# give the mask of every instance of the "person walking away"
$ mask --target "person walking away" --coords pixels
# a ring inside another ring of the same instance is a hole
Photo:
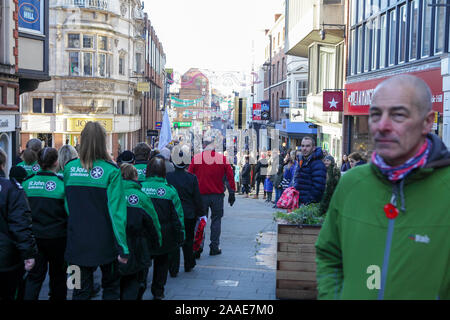
[[[432,93],[427,84],[421,79],[411,75],[397,75],[384,80],[375,88],[369,110],[369,131],[374,147],[371,163],[353,168],[340,179],[333,196],[315,246],[316,250],[318,299],[334,299],[381,300],[388,299],[423,300],[450,299],[450,274],[449,269],[450,237],[450,223],[448,190],[450,178],[450,152],[439,137],[431,133],[435,113],[432,109]]]
[[[140,142],[134,147],[133,151],[135,155],[135,163],[134,165],[137,170],[138,174],[138,181],[142,183],[145,179],[146,175],[146,169],[150,156],[151,150],[150,146],[146,143],[144,142]]]
[[[135,157],[134,153],[128,150],[126,150],[121,153],[121,155],[120,153],[117,159],[117,165],[120,167],[122,164],[126,163],[134,165],[135,161]]]
[[[245,163],[242,169],[242,173],[241,174],[242,178],[241,180],[243,187],[243,193],[245,194],[244,198],[249,198],[250,188],[250,173],[251,168],[249,162],[249,157],[247,154],[245,157]]]
[[[38,300],[42,286],[48,271],[50,280],[49,285],[51,293],[50,300],[66,300],[67,294],[67,288],[66,284],[67,276],[66,272],[67,266],[64,257],[66,247],[67,225],[67,213],[64,206],[64,201],[65,195],[63,179],[57,176],[56,172],[58,168],[58,151],[53,148],[46,147],[38,153],[38,160],[41,170],[35,175],[28,177],[23,184],[31,209],[32,215],[32,229],[35,236],[38,249],[38,254],[35,259],[36,263],[33,269],[30,271],[25,283],[24,300]]]
[[[30,176],[37,173],[40,169],[39,165],[37,161],[37,155],[42,148],[42,141],[38,139],[34,138],[28,141],[26,145],[26,149],[24,151],[22,155],[23,161],[18,163],[17,166],[22,166],[27,172],[28,176]]]
[[[120,298],[120,284],[119,263],[126,263],[129,253],[126,236],[126,219],[127,211],[122,177],[120,170],[111,160],[106,147],[106,131],[99,122],[93,122],[89,121],[81,133],[80,158],[69,161],[64,168],[64,181],[68,214],[68,223],[67,242],[65,258],[68,263],[79,267],[81,274],[81,288],[73,291],[73,300],[86,300],[90,298],[93,287],[93,273],[100,266],[102,273],[103,300],[116,300]]]
[[[24,273],[31,271],[35,264],[35,257],[37,253],[37,248],[34,236],[32,230],[32,225],[31,212],[25,194],[21,185],[13,179],[11,180],[6,179],[4,172],[7,162],[6,154],[0,147],[0,300],[16,300],[18,297],[18,293]]]
[[[307,136],[302,139],[301,150],[302,155],[294,175],[294,185],[300,194],[299,204],[307,205],[311,203],[319,203],[321,200],[325,189],[326,179],[326,168],[322,160],[323,158],[323,154],[320,147],[316,147],[313,138]]]
[[[268,165],[268,161],[266,157],[266,156],[265,152],[261,153],[261,157],[257,162],[254,173],[255,175],[256,191],[255,195],[252,199],[258,199],[259,193],[259,187],[262,182],[263,186],[264,189],[264,182],[266,177]],[[263,199],[266,199],[266,194],[264,191],[264,195]]]
[[[232,206],[235,201],[235,193],[236,189],[232,169],[225,156],[220,153],[215,151],[215,146],[211,140],[205,140],[203,147],[204,151],[195,155],[189,167],[188,171],[197,177],[205,214],[208,215],[209,208],[211,211],[210,255],[216,255],[221,254],[220,242],[221,226],[221,220],[223,216],[224,194],[225,189],[223,179],[225,175],[228,182],[229,190],[228,203]],[[197,258],[198,258],[203,249],[203,245],[198,253]]]
[[[156,156],[148,164],[146,172],[147,178],[142,184],[142,191],[150,198],[157,213],[161,227],[162,241],[162,245],[159,249],[155,251],[152,257],[154,261],[153,278],[151,287],[151,291],[155,300],[160,300],[164,298],[164,289],[167,279],[169,268],[169,254],[173,252],[183,245],[185,238],[184,215],[182,206],[176,189],[166,181],[166,166],[163,158]]]
[[[175,168],[173,164],[170,159],[171,159],[171,150],[166,147],[164,147],[160,152],[161,156],[165,159],[166,173],[167,175],[167,173],[175,171]]]
[[[120,300],[140,300],[146,288],[146,280],[144,287],[142,282],[145,275],[152,264],[151,259],[152,254],[161,247],[162,241],[161,228],[158,217],[152,202],[147,195],[143,193],[141,184],[137,181],[138,177],[137,169],[131,164],[127,163],[123,163],[120,168],[122,173],[125,196],[125,200],[127,204],[127,242],[130,254],[127,264],[123,264],[119,266],[119,271],[121,275],[120,286]]]
[[[199,218],[206,215],[203,210],[204,210],[201,196],[198,181],[196,176],[186,171],[190,161],[190,148],[184,145],[179,152],[179,159],[174,159],[173,163],[175,167],[175,171],[167,174],[167,182],[177,190],[183,210],[184,216],[184,222],[186,234],[186,239],[182,247],[184,262],[184,272],[190,272],[195,267],[196,263],[193,250],[194,234],[196,223]],[[171,276],[176,276],[178,272],[180,264],[180,250],[178,247],[169,257],[170,264],[169,269]]]

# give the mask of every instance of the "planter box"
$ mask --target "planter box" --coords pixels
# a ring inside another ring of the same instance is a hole
[[[278,224],[277,253],[276,292],[277,299],[316,299],[317,295],[315,251],[315,245],[321,226]]]

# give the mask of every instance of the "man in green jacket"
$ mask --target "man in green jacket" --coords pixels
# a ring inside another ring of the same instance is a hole
[[[318,299],[450,299],[450,201],[447,195],[450,185],[450,154],[441,140],[435,135],[430,134],[434,117],[431,102],[431,91],[421,79],[408,75],[399,75],[380,83],[375,90],[369,112],[369,128],[374,146],[371,163],[354,168],[342,177],[332,198],[325,221],[316,244]]]

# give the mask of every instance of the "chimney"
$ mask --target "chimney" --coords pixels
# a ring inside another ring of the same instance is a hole
[[[275,14],[275,23],[277,21],[282,14]]]

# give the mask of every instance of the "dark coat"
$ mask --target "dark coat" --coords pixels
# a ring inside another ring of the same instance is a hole
[[[11,271],[23,265],[23,261],[35,257],[37,252],[37,248],[34,236],[32,232],[32,221],[31,212],[24,192],[21,186],[15,181],[11,181],[4,178],[4,174],[0,169],[0,272],[4,272]]]
[[[303,157],[299,166],[298,166],[294,175],[294,185],[300,194],[300,198],[299,202],[302,204],[317,203],[321,201],[325,189],[327,173],[326,168],[322,160],[324,156],[321,147],[317,147],[308,158]]]
[[[174,172],[167,173],[166,179],[168,183],[175,187],[178,193],[180,199],[184,214],[184,219],[196,219],[207,214],[204,211],[198,181],[196,176],[188,172],[184,169],[176,167]]]
[[[251,176],[251,168],[249,163],[245,163],[245,164],[242,169],[241,178],[241,184],[250,184]]]
[[[266,158],[267,159],[262,159],[258,160],[257,164],[256,164],[254,173],[255,179],[255,181],[263,181],[265,180],[268,166],[268,159]]]

